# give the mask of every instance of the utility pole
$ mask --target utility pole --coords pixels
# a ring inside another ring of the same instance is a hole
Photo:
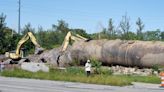
[[[20,22],[21,8],[21,0],[18,1],[19,6],[18,11],[18,33],[19,35],[21,30],[19,29],[21,29]]]

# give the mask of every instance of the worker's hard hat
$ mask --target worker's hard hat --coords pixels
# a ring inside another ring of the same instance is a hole
[[[91,60],[87,60],[88,64],[90,61]]]

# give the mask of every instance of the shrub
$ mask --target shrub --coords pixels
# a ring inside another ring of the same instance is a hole
[[[100,69],[102,65],[102,62],[99,61],[95,59],[91,59],[91,61],[92,67],[96,68],[94,69],[94,73],[99,74],[101,73],[101,69]]]
[[[111,69],[108,69],[104,68],[106,69],[100,68],[100,74],[107,75],[112,75],[113,73]]]
[[[155,71],[158,71],[159,70],[159,66],[157,65],[153,65],[152,69]]]

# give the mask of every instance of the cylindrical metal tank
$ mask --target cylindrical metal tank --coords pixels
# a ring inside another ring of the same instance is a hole
[[[131,66],[146,67],[151,67],[154,65],[164,65],[164,42],[156,41],[133,41],[115,40],[93,40],[89,42],[80,42],[73,44],[73,46],[71,52],[72,54],[76,52],[77,54],[72,55],[72,58],[76,58],[78,57],[81,59],[79,60],[86,58],[92,58],[97,59],[106,64],[115,64],[127,66]]]

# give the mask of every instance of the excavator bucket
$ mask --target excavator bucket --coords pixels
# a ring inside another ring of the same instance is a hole
[[[88,42],[94,39],[90,38],[87,38],[89,39],[85,40],[85,42]]]
[[[43,48],[36,47],[35,50],[35,55],[41,54],[44,50]]]

